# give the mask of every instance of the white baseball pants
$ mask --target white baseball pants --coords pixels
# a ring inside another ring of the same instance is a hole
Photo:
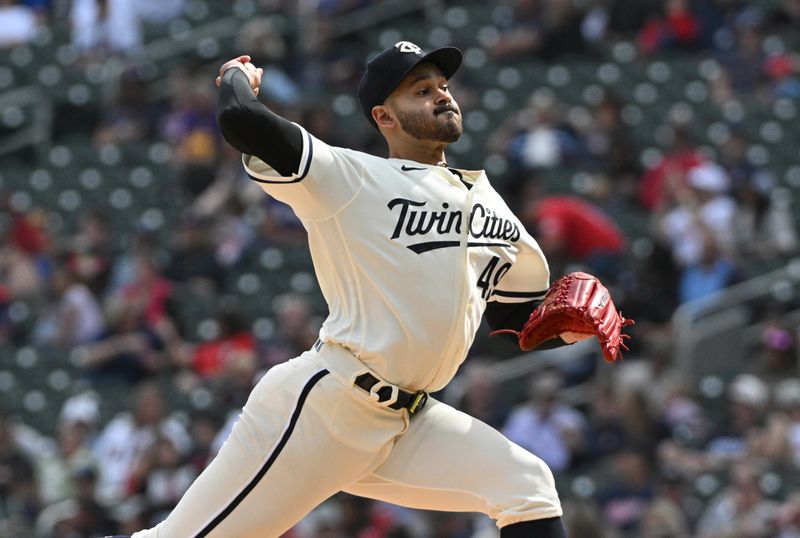
[[[561,516],[562,512],[551,471],[540,459],[507,440],[502,434],[478,420],[430,397],[424,409],[410,418],[407,410],[395,411],[371,400],[367,392],[351,383],[355,376],[369,370],[348,351],[328,343],[319,352],[312,350],[291,361],[272,368],[254,388],[238,420],[217,456],[196,480],[167,519],[154,528],[135,533],[132,538],[278,537],[324,500],[341,491],[413,508],[457,512],[482,512],[495,519],[499,527],[522,521]]]

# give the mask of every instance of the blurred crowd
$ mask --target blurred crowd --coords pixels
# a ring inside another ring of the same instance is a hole
[[[440,395],[544,459],[556,474],[571,537],[800,538],[800,389],[797,328],[784,320],[787,304],[768,304],[757,314],[764,329],[748,349],[749,367],[728,381],[725,375],[702,386],[674,366],[669,320],[675,307],[721,290],[752,275],[753,267],[781,265],[798,254],[797,228],[790,197],[769,164],[752,156],[753,136],[732,121],[708,144],[692,118],[666,114],[660,118],[661,151],[646,158],[641,140],[624,120],[630,99],[607,88],[580,114],[552,92],[531,89],[529,101],[487,128],[485,154],[502,157],[508,166],[494,180],[548,256],[553,276],[579,267],[598,275],[611,286],[624,313],[637,320],[632,349],[623,363],[606,368],[589,345],[570,348],[583,368],[550,367],[531,376],[521,394],[511,395],[494,377],[493,366],[510,353],[505,344],[480,341],[459,375],[460,393]],[[255,381],[267,370],[312,346],[324,315],[313,292],[286,284],[264,306],[269,314],[254,320],[242,306],[241,294],[258,294],[286,257],[306,248],[303,228],[287,207],[269,198],[243,175],[238,154],[222,141],[215,123],[213,79],[220,62],[194,59],[155,82],[134,68],[123,73],[111,101],[104,104],[87,142],[98,150],[157,140],[168,144],[180,215],[171,230],[143,220],[116,237],[107,208],[81,208],[73,226],[52,229],[51,207],[20,208],[0,190],[0,345],[4,351],[26,346],[54,351],[79,374],[81,388],[63,402],[54,431],[38,431],[0,407],[0,535],[71,538],[130,533],[163,519],[220,447]],[[752,3],[738,0],[507,0],[492,11],[491,29],[476,37],[490,61],[506,64],[594,59],[598,49],[623,39],[634,44],[642,62],[665,55],[712,60],[704,79],[710,98],[702,105],[722,110],[741,102],[763,107],[800,99],[799,51],[768,45],[770,34],[800,25],[800,0]],[[375,131],[344,128],[326,103],[331,94],[353,94],[366,51],[362,37],[334,36],[332,20],[380,2],[376,0],[322,0],[315,2],[264,0],[256,3],[263,14],[313,13],[303,34],[287,31],[268,16],[251,18],[241,26],[234,48],[267,68],[261,95],[271,107],[329,143],[382,154],[385,150]],[[68,22],[69,40],[87,64],[116,54],[136,55],[143,45],[143,28],[163,27],[186,14],[190,2],[127,0],[0,0],[0,49],[31,42],[42,28]],[[341,494],[322,505],[287,534],[287,538],[478,538],[498,535],[488,519],[470,514],[423,513]],[[551,172],[563,169],[587,171],[581,195],[552,190]],[[464,110],[480,108],[479,83],[465,75],[452,90]],[[188,299],[213,304],[213,316],[198,323],[186,309]],[[253,282],[231,277],[256,258],[263,274]],[[637,214],[644,225],[636,238],[616,217]],[[104,415],[110,388],[120,391],[111,416]],[[642,235],[648,248],[632,249]]]

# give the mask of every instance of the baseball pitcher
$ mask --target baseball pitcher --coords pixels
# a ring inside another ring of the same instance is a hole
[[[156,527],[133,534],[134,538],[243,537],[278,537],[318,504],[340,491],[419,509],[483,512],[495,520],[503,538],[563,537],[562,512],[551,472],[542,461],[485,424],[427,395],[446,386],[464,359],[484,314],[492,328],[509,330],[523,348],[563,345],[596,334],[611,361],[622,344],[620,330],[625,323],[598,280],[581,273],[566,276],[550,286],[548,264],[538,245],[494,189],[483,170],[459,170],[447,162],[444,149],[462,135],[462,114],[447,84],[462,62],[461,50],[449,46],[427,52],[403,40],[369,60],[357,92],[364,115],[388,142],[389,159],[328,145],[301,127],[279,116],[257,99],[262,72],[243,55],[224,64],[219,75],[218,120],[226,141],[243,153],[244,170],[269,195],[291,206],[306,228],[315,271],[330,311],[315,346],[298,357],[269,370],[253,390],[222,450],[187,492],[170,516]]]

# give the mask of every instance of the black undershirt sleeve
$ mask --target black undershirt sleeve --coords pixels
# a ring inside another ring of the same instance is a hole
[[[298,171],[302,154],[302,132],[296,125],[279,116],[258,100],[251,88],[246,74],[240,68],[230,68],[223,74],[217,101],[217,120],[224,138],[232,146],[243,153],[257,157],[269,165],[284,177],[289,177]]]
[[[485,314],[486,320],[492,331],[503,329],[512,329],[516,331],[520,331],[529,318],[531,313],[541,301],[537,300],[519,303],[503,303],[495,301],[487,303]],[[559,337],[544,342],[535,350],[543,350],[557,348],[568,344]],[[509,333],[503,333],[498,335],[516,343],[518,342],[517,336]]]

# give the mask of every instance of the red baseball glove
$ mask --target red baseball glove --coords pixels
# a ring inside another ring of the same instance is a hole
[[[510,333],[518,335],[520,348],[524,351],[534,349],[544,342],[565,333],[574,333],[597,336],[606,361],[612,362],[621,356],[620,348],[628,350],[623,340],[631,337],[620,332],[624,326],[634,324],[633,320],[624,318],[617,310],[606,287],[594,276],[581,272],[574,272],[561,277],[553,283],[542,301],[533,311],[521,331],[505,330],[496,331],[491,334]]]

